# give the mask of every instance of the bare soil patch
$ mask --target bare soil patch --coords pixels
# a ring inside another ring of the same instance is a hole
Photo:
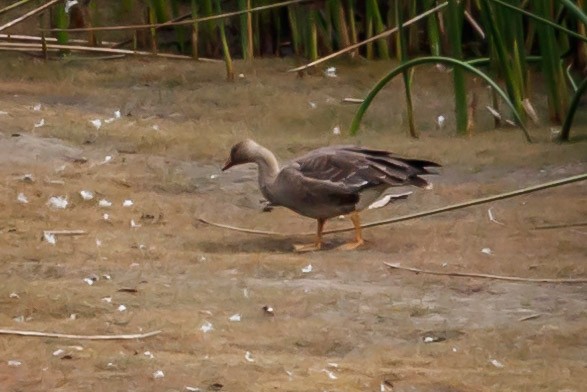
[[[344,97],[360,97],[393,65],[386,63],[339,65],[337,79],[318,74],[301,79],[282,72],[292,65],[283,59],[236,65],[245,77],[225,84],[222,66],[187,62],[139,61],[44,63],[27,58],[6,56],[0,64],[0,148],[0,327],[78,334],[121,334],[163,329],[163,334],[144,340],[101,342],[0,336],[0,384],[5,391],[126,390],[184,391],[187,385],[206,391],[582,391],[587,380],[587,285],[528,284],[417,275],[389,270],[382,261],[428,269],[464,271],[532,277],[587,278],[587,228],[580,227],[533,231],[536,225],[581,222],[587,215],[585,183],[578,183],[517,198],[366,231],[367,247],[350,253],[330,250],[350,237],[350,233],[328,236],[327,250],[305,255],[291,253],[291,244],[302,238],[255,236],[212,228],[196,221],[199,216],[239,226],[295,233],[314,230],[314,223],[283,209],[262,213],[254,168],[242,167],[221,175],[219,168],[233,142],[249,136],[275,150],[283,161],[323,144],[358,143],[440,162],[445,166],[431,191],[416,191],[408,200],[362,215],[366,222],[494,194],[587,171],[587,115],[579,112],[573,144],[552,145],[548,125],[530,130],[538,142],[527,145],[518,129],[492,130],[490,114],[478,112],[478,134],[469,139],[452,136],[450,76],[429,68],[416,73],[415,104],[422,136],[418,141],[406,138],[400,79],[386,88],[366,116],[364,128],[356,139],[345,135],[355,108],[339,102]],[[55,246],[42,239],[44,230],[84,229],[87,236],[57,237]],[[66,209],[51,208],[46,202],[55,195],[68,198]],[[471,81],[483,107],[489,93]],[[447,117],[446,129],[437,130],[433,121],[441,114]],[[326,228],[348,226],[345,220],[333,220]],[[93,191],[94,200],[83,200],[81,190]],[[488,220],[488,207],[503,226]],[[97,204],[102,198],[113,203],[106,209]],[[92,286],[83,281],[90,276],[100,277]],[[118,109],[123,117],[106,124]],[[273,316],[262,310],[263,305],[274,308]],[[89,122],[101,118],[100,130]],[[338,124],[343,135],[331,133]],[[21,192],[29,203],[16,200]],[[240,322],[228,319],[239,313]],[[160,369],[165,377],[152,377]],[[301,272],[310,263],[312,272]],[[210,322],[212,331],[201,331]],[[128,198],[134,205],[122,207]],[[8,366],[15,359],[21,366]]]

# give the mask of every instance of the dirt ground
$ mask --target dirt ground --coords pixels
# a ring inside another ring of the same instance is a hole
[[[572,144],[552,144],[543,98],[534,99],[544,124],[530,130],[537,142],[529,145],[517,129],[492,130],[492,117],[483,109],[490,93],[470,80],[480,99],[476,134],[470,138],[454,136],[450,74],[431,68],[416,72],[414,97],[420,140],[406,137],[401,80],[391,82],[367,113],[361,132],[354,139],[346,134],[356,106],[340,103],[343,97],[360,98],[393,64],[337,64],[338,78],[327,78],[318,73],[301,79],[283,72],[293,63],[286,59],[235,64],[241,76],[234,84],[223,81],[223,64],[142,60],[43,62],[27,57],[3,55],[0,68],[0,328],[79,334],[127,334],[161,330],[162,334],[141,340],[97,341],[0,335],[0,389],[4,391],[225,391],[377,391],[386,392],[479,391],[582,391],[587,380],[587,285],[521,283],[426,275],[390,270],[383,262],[431,270],[469,272],[537,278],[587,278],[587,230],[585,226],[535,230],[536,226],[585,222],[587,189],[582,182],[485,205],[364,231],[368,244],[360,250],[347,252],[331,249],[352,237],[350,232],[328,236],[326,250],[308,254],[291,253],[291,244],[308,238],[297,235],[274,237],[238,233],[203,225],[198,217],[237,226],[291,233],[314,231],[314,222],[283,209],[262,213],[254,167],[240,167],[223,174],[219,169],[233,143],[250,136],[274,150],[283,161],[324,144],[353,143],[392,150],[403,155],[434,160],[445,165],[430,191],[416,190],[408,200],[362,214],[365,223],[511,190],[587,171],[587,116],[584,109],[578,114]],[[57,236],[54,245],[42,237],[45,230],[85,230],[86,236]],[[65,209],[51,208],[47,200],[61,195],[69,202]],[[327,228],[349,226],[346,220],[329,221]],[[435,129],[437,115],[447,117],[444,129]],[[93,200],[83,200],[81,190],[93,192]],[[101,199],[111,201],[111,207],[99,207]],[[118,109],[122,116],[106,124]],[[500,223],[489,221],[488,208]],[[102,119],[100,130],[89,121]],[[335,126],[341,127],[342,135],[332,134]],[[99,278],[91,286],[83,279]]]

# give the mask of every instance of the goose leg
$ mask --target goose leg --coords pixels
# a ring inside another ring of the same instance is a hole
[[[322,243],[322,233],[326,219],[319,218],[317,221],[317,234],[315,242],[311,244],[294,244],[294,250],[297,252],[304,252],[320,250]]]
[[[358,212],[353,212],[350,217],[353,223],[355,231],[355,241],[344,244],[338,247],[337,249],[344,250],[353,250],[364,244],[364,241],[362,237],[360,218]]]

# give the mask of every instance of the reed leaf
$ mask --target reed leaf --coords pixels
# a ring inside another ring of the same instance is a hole
[[[403,22],[403,18],[401,6],[399,1],[395,1],[395,23],[398,28],[397,43],[397,47],[398,57],[401,63],[404,63],[408,58],[408,49],[406,43],[406,28],[402,26]],[[408,69],[402,72],[406,98],[406,106],[410,137],[417,138],[418,134],[415,126],[413,114],[413,105],[411,93],[411,81],[410,72],[414,69]]]
[[[523,82],[519,68],[514,68],[516,54],[517,50],[508,50],[508,45],[505,33],[500,27],[499,21],[503,21],[503,16],[499,11],[496,13],[489,0],[480,0],[480,8],[482,19],[488,34],[488,38],[492,60],[491,64],[495,75],[500,75],[504,78],[506,89],[516,108],[516,113],[523,115],[524,111],[522,105],[523,98],[522,93],[524,91]],[[515,39],[510,37],[509,39]]]
[[[225,20],[220,18],[217,22],[218,24],[221,40],[224,58],[225,59],[226,71],[227,76],[226,77],[228,81],[234,81],[234,72],[232,60],[228,43],[226,35],[225,26]],[[216,14],[222,14],[221,5],[221,0],[215,0],[215,4]]]
[[[151,27],[150,29],[150,33],[152,50],[153,53],[157,53],[158,51],[157,35],[157,31],[155,27]],[[156,22],[156,15],[155,11],[152,7],[148,7],[148,11],[147,9],[148,14],[149,24],[154,25]]]
[[[290,5],[287,10],[292,42],[294,53],[298,56],[300,56],[302,51],[301,49],[302,45],[303,37],[299,27],[298,21],[297,14],[298,7],[294,5]],[[302,27],[301,31],[303,31]]]
[[[307,31],[307,45],[308,56],[311,61],[317,60],[319,56],[318,51],[318,32],[317,21],[318,15],[316,10],[312,8],[309,12],[308,18]]]
[[[212,47],[214,42],[217,42],[216,37],[214,33],[216,25],[216,22],[212,20],[208,20],[208,21],[201,23],[199,29],[202,33],[200,39],[203,43],[206,49],[205,51],[207,55],[210,55],[213,51]],[[213,8],[212,0],[199,0],[199,4],[198,11],[200,15],[206,17],[213,15],[214,11],[213,12],[214,6]]]
[[[568,11],[572,14],[585,25],[587,26],[587,12],[586,12],[579,7],[576,3],[576,2],[569,0],[560,0],[560,1]]]
[[[368,32],[368,38],[374,34],[379,34],[386,30],[385,29],[377,0],[366,0],[366,15],[368,26],[367,30]],[[389,53],[388,44],[386,39],[381,39],[376,41],[379,57],[383,59],[389,59]],[[367,58],[374,59],[373,47],[368,45],[367,48],[368,53]]]
[[[241,28],[240,30],[241,42],[243,57],[246,60],[252,60],[254,57],[254,44],[253,29],[252,16],[251,12],[249,12],[240,16],[240,24]],[[239,0],[239,10],[250,10],[252,6],[251,0]]]
[[[366,22],[365,29],[365,36],[367,39],[371,38],[374,34],[374,30],[372,12],[371,1],[368,1],[366,4],[365,14],[366,12],[365,24]],[[366,48],[366,58],[369,60],[373,60],[375,56],[374,53],[374,47],[373,42],[369,41],[366,45],[365,50]]]
[[[453,58],[459,60],[463,60],[462,49],[462,32],[464,8],[457,0],[450,0],[447,11],[448,29],[448,34],[450,38],[451,52]],[[466,82],[463,70],[459,68],[453,70],[456,121],[457,129],[457,133],[462,134],[467,133],[468,123],[468,114],[467,101]]]
[[[412,53],[416,53],[419,49],[420,34],[421,26],[415,25],[416,24],[409,26],[408,31],[409,31],[408,38],[408,52]],[[416,1],[408,1],[409,10],[408,17],[402,19],[410,19],[418,15],[418,5],[422,2]]]
[[[185,44],[187,35],[186,26],[174,26],[174,30],[175,30],[178,49],[180,53],[185,53]],[[181,0],[171,0],[171,11],[174,19],[180,17],[180,6]]]
[[[437,18],[436,14],[431,14],[427,19],[427,27],[428,41],[430,49],[430,53],[434,56],[439,56],[441,53],[441,43],[440,32]],[[435,4],[435,0],[425,0],[424,7],[426,9],[431,9]]]
[[[421,64],[436,64],[438,63],[450,65],[456,68],[462,68],[467,71],[470,72],[486,81],[501,97],[511,109],[515,118],[523,132],[527,141],[531,142],[532,140],[525,126],[522,122],[520,114],[517,112],[516,107],[505,92],[499,86],[496,82],[483,72],[462,61],[448,57],[436,56],[428,56],[414,59],[406,62],[397,67],[382,78],[375,85],[370,91],[358,109],[352,121],[350,128],[350,134],[354,136],[358,132],[360,124],[365,113],[378,93],[396,76],[402,73],[406,70]]]
[[[569,141],[571,128],[574,118],[574,116],[580,104],[580,100],[583,95],[587,90],[587,78],[585,78],[578,87],[571,101],[569,106],[569,110],[567,111],[563,125],[561,129],[560,141]]]
[[[333,53],[334,49],[332,37],[332,22],[330,16],[328,12],[320,12],[319,9],[315,9],[317,33],[319,38],[318,41],[321,46],[326,53]]]
[[[199,57],[199,52],[198,48],[199,42],[199,25],[197,21],[198,15],[198,7],[197,0],[191,0],[191,16],[193,21],[192,30],[192,38],[191,42],[192,52],[192,57],[197,61]]]
[[[569,29],[546,18],[540,16],[534,13],[530,12],[505,2],[501,0],[491,0],[492,2],[504,7],[508,8],[526,16],[529,18],[542,24],[545,24],[551,27],[567,34],[573,37],[583,41],[587,42],[587,36],[575,32]],[[525,34],[528,35],[528,33]]]
[[[373,4],[374,30],[376,34],[380,34],[386,30],[386,27],[383,21],[382,17],[377,0],[372,0]],[[387,39],[381,39],[376,41],[378,50],[379,58],[385,60],[390,58],[389,53],[389,45]]]
[[[349,28],[347,27],[346,16],[345,10],[341,0],[330,0],[329,4],[331,12],[334,22],[334,26],[338,45],[338,49],[346,48],[346,47],[350,46],[351,42],[349,35]]]
[[[169,20],[169,14],[167,6],[167,1],[165,0],[150,0],[150,7],[153,9],[155,17],[156,23],[161,23],[165,22]]]
[[[350,39],[350,44],[353,45],[358,42],[357,33],[357,29],[355,19],[355,11],[354,13],[355,5],[355,0],[347,0],[348,18],[349,33]],[[358,50],[351,52],[352,57],[358,55]]]
[[[558,47],[554,29],[549,26],[541,24],[537,26],[537,33],[539,40],[542,63],[542,70],[546,83],[548,94],[548,100],[549,112],[551,121],[557,122],[561,123],[568,108],[568,95],[562,63],[560,59],[561,55]],[[536,13],[544,18],[551,16],[552,12],[552,3],[548,0],[533,0],[532,5]]]
[[[284,35],[282,24],[282,14],[280,9],[275,9],[270,11],[273,16],[272,23],[275,29],[275,40],[273,44],[274,54],[279,55],[280,51],[280,46],[283,41]]]
[[[60,3],[54,7],[54,24],[59,28],[68,28],[69,18],[65,10],[64,4]],[[57,43],[62,45],[68,43],[69,37],[69,33],[62,31],[56,33]]]
[[[127,14],[131,14],[135,7],[135,0],[121,0],[119,4],[120,4],[121,8],[123,13]]]

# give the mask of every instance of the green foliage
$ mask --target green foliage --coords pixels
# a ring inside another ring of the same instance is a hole
[[[221,18],[218,23],[224,58],[225,59],[227,78],[228,81],[234,81],[234,73],[232,60],[228,43],[226,35],[225,26],[225,21]],[[217,14],[221,14],[221,0],[215,0],[215,7]]]
[[[359,108],[353,119],[350,129],[351,135],[355,135],[358,132],[361,121],[366,111],[379,91],[396,76],[413,67],[423,64],[435,64],[439,63],[446,64],[461,68],[470,72],[483,79],[497,92],[510,108],[523,131],[527,140],[531,142],[531,138],[522,122],[520,114],[506,93],[486,74],[470,65],[465,62],[448,57],[431,56],[429,57],[422,57],[408,61],[399,66],[393,70],[376,83]]]
[[[562,54],[558,46],[554,29],[544,24],[537,25],[537,34],[539,39],[541,58],[542,56],[542,70],[545,78],[548,91],[548,100],[550,117],[552,121],[560,123],[564,117],[568,107],[568,100],[569,94],[566,83],[561,56]],[[544,18],[552,18],[554,13],[553,4],[548,0],[535,0],[532,4],[536,14]]]
[[[386,31],[393,25],[400,25],[435,7],[444,7],[424,19],[398,31],[396,36],[387,36],[363,45],[349,53],[355,58],[360,55],[370,59],[388,59],[392,49],[402,65],[410,63],[408,56],[449,54],[459,64],[467,63],[478,70],[488,66],[483,75],[495,83],[499,82],[507,93],[513,116],[524,126],[530,94],[529,71],[539,68],[543,77],[538,81],[546,86],[550,121],[557,123],[573,118],[571,111],[576,109],[570,101],[576,88],[574,79],[580,80],[586,76],[580,73],[587,64],[587,0],[325,0],[280,4],[283,0],[239,0],[234,2],[217,0],[121,0],[117,8],[120,18],[130,18],[140,14],[145,22],[162,23],[175,19],[182,20],[214,16],[221,13],[221,5],[226,7],[225,12],[238,14],[220,19],[189,22],[181,26],[174,26],[178,50],[191,53],[194,58],[224,56],[229,76],[232,71],[231,51],[237,51],[251,61],[256,54],[278,53],[288,42],[294,54],[312,61]],[[457,133],[464,134],[471,123],[471,113],[467,100],[466,67],[459,65],[453,70],[456,126]],[[410,135],[417,136],[413,117],[411,68],[402,68]],[[68,18],[60,2],[53,10],[53,24],[57,27],[68,27]],[[151,34],[154,52],[158,51],[157,42],[164,34],[152,28],[143,32]],[[90,8],[94,24],[100,24],[97,8]],[[497,110],[501,93],[493,89],[494,105]],[[68,42],[67,32],[58,32],[59,43]],[[191,32],[192,48],[185,46]],[[137,45],[139,34],[135,33],[131,41]],[[258,7],[277,7],[272,9],[254,10]]]
[[[580,104],[580,100],[583,95],[587,90],[587,78],[585,78],[579,86],[574,94],[569,107],[565,120],[561,129],[560,141],[569,141],[571,127],[573,122],[574,116]]]
[[[59,3],[54,9],[54,23],[57,28],[67,28],[69,23],[69,18],[65,10],[64,4]],[[57,32],[57,42],[60,44],[67,44],[68,40],[69,40],[69,36],[67,32],[62,32]]]
[[[398,57],[403,64],[408,58],[407,44],[405,35],[405,29],[402,25],[403,23],[402,10],[399,1],[395,1],[395,23],[398,28],[398,41],[397,47]],[[411,94],[411,79],[410,70],[407,69],[402,72],[405,90],[407,114],[409,127],[409,132],[412,137],[417,138],[418,134],[415,125],[413,114],[413,106]]]
[[[452,57],[457,60],[463,60],[462,47],[462,35],[464,11],[464,4],[455,0],[449,0],[447,20],[447,27],[450,43]],[[463,134],[467,132],[468,116],[466,82],[463,70],[459,66],[453,70],[455,105],[457,133]]]

